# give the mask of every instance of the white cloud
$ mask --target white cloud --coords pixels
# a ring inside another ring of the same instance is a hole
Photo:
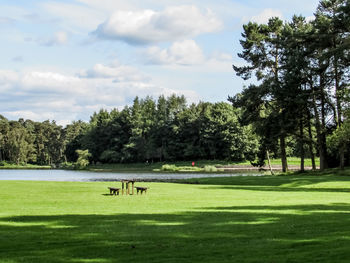
[[[203,63],[204,59],[205,59],[201,48],[197,44],[194,40],[183,40],[185,41],[174,42],[169,48],[165,49],[161,49],[158,47],[150,47],[146,52],[147,62],[151,64],[168,64],[189,65],[193,65]]]
[[[7,118],[14,119],[19,119],[19,118],[35,120],[40,119],[46,120],[47,119],[53,119],[54,115],[51,113],[36,113],[32,111],[28,110],[20,110],[18,111],[5,111],[4,114],[9,117]]]
[[[59,32],[55,32],[55,33],[50,39],[43,42],[43,44],[47,46],[64,45],[67,43],[68,39],[67,33],[63,31],[57,31]]]
[[[18,73],[8,70],[0,70],[0,92],[4,92],[13,88],[13,83],[15,83],[17,82],[19,78]]]
[[[232,68],[233,58],[231,54],[216,51],[209,55],[205,55],[202,50],[194,40],[185,40],[183,41],[176,42],[169,47],[164,49],[154,46],[147,49],[143,52],[141,52],[141,56],[146,64],[164,65],[176,70],[182,70],[196,72],[201,72],[205,74],[209,72],[233,73]]]
[[[50,37],[31,37],[27,36],[23,37],[24,41],[29,42],[35,43],[39,45],[51,47],[54,46],[62,46],[67,44],[68,42],[68,35],[66,32],[62,31],[57,31]]]
[[[183,94],[189,97],[189,101],[193,101],[198,99],[198,95],[194,92],[189,90],[175,90],[166,88],[153,84],[148,77],[141,73],[135,68],[114,63],[110,65],[97,64],[90,70],[81,71],[86,75],[79,74],[73,75],[50,71],[24,71],[20,72],[0,70],[0,91],[2,95],[0,99],[0,112],[6,117],[14,119],[23,118],[28,118],[37,121],[42,121],[48,119],[55,120],[61,124],[66,124],[68,120],[75,120],[79,119],[88,120],[92,113],[102,108],[108,109],[117,108],[121,108],[131,103],[132,99],[136,96],[144,97],[148,95],[156,97],[162,94],[167,96],[173,94]]]
[[[253,16],[249,19],[247,20],[261,24],[267,23],[268,22],[270,18],[274,17],[278,17],[282,19],[283,17],[283,15],[281,11],[280,10],[268,8],[269,9],[264,9],[262,12],[257,15]]]
[[[148,81],[150,78],[146,76],[137,69],[133,67],[126,65],[121,65],[116,61],[109,65],[97,64],[91,69],[85,70],[80,73],[81,78],[82,77],[91,78],[113,78],[115,83],[116,82],[125,82],[144,81]]]
[[[93,33],[98,37],[104,39],[112,39],[121,40],[131,44],[144,44],[157,43],[165,41],[172,41],[181,40],[201,34],[216,31],[220,29],[222,24],[210,10],[208,10],[203,14],[196,6],[185,6],[168,7],[164,10],[160,12],[151,10],[133,11],[117,11],[106,21],[98,26],[98,27]]]
[[[46,2],[44,1],[41,5],[45,12],[48,13],[57,18],[60,19],[60,24],[66,28],[67,30],[74,31],[75,29],[79,30],[81,29],[86,30],[93,30],[96,26],[102,22],[105,16],[104,13],[99,11],[94,8],[91,8],[87,6],[57,2],[50,1]]]
[[[315,16],[313,15],[311,16],[309,16],[305,18],[307,22],[311,22],[315,20]]]

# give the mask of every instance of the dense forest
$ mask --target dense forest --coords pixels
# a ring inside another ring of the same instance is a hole
[[[149,97],[144,99],[135,98],[132,106],[126,107],[121,111],[115,110],[110,111],[102,110],[92,115],[89,123],[77,121],[63,128],[54,122],[34,122],[29,120],[9,121],[1,116],[0,123],[0,156],[2,160],[20,163],[56,164],[67,161],[73,161],[77,160],[76,149],[88,149],[91,156],[91,161],[105,163],[159,161],[209,159],[219,159],[242,160],[254,158],[257,151],[258,142],[250,126],[242,126],[239,121],[239,110],[233,108],[230,104],[222,102],[213,104],[201,102],[187,106],[185,98],[173,95],[168,98],[160,97],[156,101]]]
[[[90,154],[90,162],[98,163],[144,162],[207,159],[215,159],[236,161],[248,160],[257,165],[262,165],[268,156],[281,158],[284,172],[288,170],[287,156],[300,156],[302,161],[301,168],[303,170],[303,160],[307,157],[312,159],[315,167],[315,157],[319,156],[321,169],[338,166],[343,167],[349,163],[350,137],[349,92],[350,66],[350,0],[325,0],[320,2],[315,14],[315,19],[309,22],[303,16],[295,16],[289,21],[283,21],[278,18],[271,18],[267,24],[261,24],[250,22],[244,26],[241,41],[242,51],[238,54],[245,66],[233,66],[235,73],[245,80],[251,79],[251,84],[244,88],[242,92],[228,98],[229,102],[210,103],[204,102],[188,105],[184,97],[174,95],[167,98],[161,96],[156,100],[150,97],[142,99],[135,98],[132,105],[120,110],[115,109],[111,111],[102,110],[92,115],[89,122],[76,121],[62,128],[53,121],[36,122],[28,120],[11,121],[0,115],[0,161],[56,165],[65,162],[75,162],[77,158],[77,150],[88,150]]]

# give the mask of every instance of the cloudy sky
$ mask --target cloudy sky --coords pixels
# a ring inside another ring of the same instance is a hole
[[[226,100],[228,96],[240,92],[245,83],[233,74],[232,64],[242,63],[236,55],[240,50],[239,41],[243,24],[251,20],[263,23],[271,16],[277,16],[289,21],[293,14],[301,14],[310,18],[317,7],[318,0],[159,0],[53,0],[49,1],[33,0],[1,0],[0,6],[0,114],[10,119],[16,120],[21,117],[39,121],[50,119],[64,125],[74,120],[88,120],[92,113],[101,109],[121,108],[130,104],[135,96],[144,97],[149,95],[156,99],[159,95],[184,94],[188,102],[209,101],[214,102]]]

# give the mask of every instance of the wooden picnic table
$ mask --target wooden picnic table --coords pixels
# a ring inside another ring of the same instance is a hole
[[[122,195],[124,195],[124,183],[125,185],[126,195],[129,195],[130,193],[130,185],[131,183],[132,193],[131,192],[132,196],[134,193],[134,186],[135,180],[123,180],[121,181],[122,185]]]

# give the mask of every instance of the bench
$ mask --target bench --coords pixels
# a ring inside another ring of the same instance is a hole
[[[148,187],[135,187],[137,191],[137,195],[140,191],[141,194],[141,196],[144,191],[145,193],[146,194]]]
[[[108,187],[110,191],[110,195],[119,195],[119,192],[120,188]]]

